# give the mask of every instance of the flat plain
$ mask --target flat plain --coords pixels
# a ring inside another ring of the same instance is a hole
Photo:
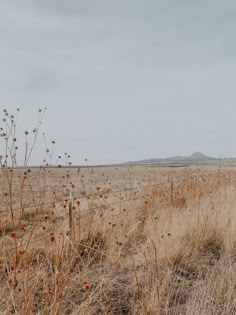
[[[236,163],[213,163],[204,164],[153,166],[114,166],[106,167],[11,169],[2,168],[0,212],[0,314],[95,314],[177,314],[195,315],[216,314],[236,314],[236,205]]]

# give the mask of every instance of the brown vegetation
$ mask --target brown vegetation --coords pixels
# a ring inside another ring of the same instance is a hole
[[[236,314],[236,251],[234,201],[236,173],[234,167],[212,165],[186,168],[134,167],[104,168],[78,170],[74,169],[50,169],[32,170],[25,175],[29,183],[38,180],[38,185],[27,191],[27,185],[24,189],[24,196],[18,195],[17,180],[26,171],[14,169],[12,182],[15,188],[11,198],[14,217],[13,222],[10,214],[9,203],[2,197],[1,230],[1,266],[0,309],[2,314],[195,314]],[[72,210],[73,230],[69,223],[69,204]],[[72,192],[72,202],[68,196],[68,191]],[[22,200],[25,205],[24,210],[20,207]],[[36,192],[41,189],[41,195]]]
[[[5,152],[0,158],[1,173],[0,182],[0,313],[6,315],[14,314],[31,315],[79,314],[84,315],[114,314],[175,315],[180,314],[193,315],[218,314],[231,315],[236,314],[236,232],[235,199],[236,169],[234,164],[213,164],[182,167],[161,167],[127,166],[101,168],[70,168],[70,155],[65,154],[65,168],[50,168],[55,141],[49,150],[45,139],[46,157],[40,168],[31,169],[27,165],[36,142],[44,113],[39,109],[38,125],[33,130],[33,138],[30,146],[30,133],[25,131],[25,147],[24,168],[18,170],[16,157],[17,145],[16,118],[5,110],[0,136]]]

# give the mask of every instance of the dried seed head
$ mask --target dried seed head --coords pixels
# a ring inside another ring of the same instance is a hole
[[[16,233],[12,231],[10,234],[11,237],[14,238],[16,237]]]

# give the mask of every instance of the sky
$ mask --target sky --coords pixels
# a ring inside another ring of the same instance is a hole
[[[1,0],[0,5],[0,118],[4,108],[11,113],[20,108],[18,136],[19,142],[24,140],[24,130],[32,128],[37,120],[37,109],[47,107],[47,112],[40,131],[45,133],[48,141],[56,140],[55,156],[67,151],[71,156],[73,164],[83,164],[86,158],[89,164],[102,164],[181,155],[188,155],[196,151],[215,157],[236,157],[236,41],[235,37],[236,23],[236,2],[232,0],[161,0],[30,0]],[[41,134],[30,163],[35,164],[39,163],[43,150]]]

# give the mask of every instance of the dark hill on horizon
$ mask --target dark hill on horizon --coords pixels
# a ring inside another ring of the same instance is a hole
[[[177,156],[166,158],[158,158],[148,159],[136,161],[132,161],[124,163],[122,164],[160,164],[179,163],[184,163],[205,162],[218,161],[219,159],[211,157],[208,156],[203,154],[200,152],[194,152],[194,153],[188,156]]]

